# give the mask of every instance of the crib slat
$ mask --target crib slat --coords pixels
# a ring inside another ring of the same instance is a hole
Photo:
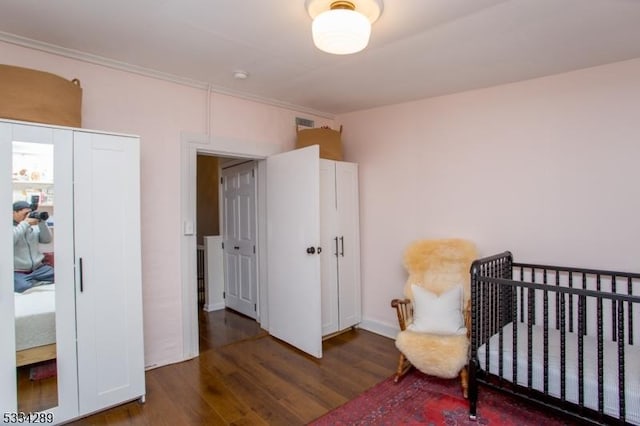
[[[584,315],[585,307],[585,296],[578,296],[578,331],[577,335],[578,341],[578,403],[580,407],[584,407],[584,347],[583,343],[584,337],[584,327],[585,313]]]
[[[618,357],[618,382],[619,390],[618,388],[619,413],[619,417],[623,423],[626,417],[625,406],[625,352],[624,341],[625,343],[624,334],[624,307],[621,301],[618,305],[617,319],[618,327],[617,343]]]
[[[484,314],[482,321],[484,332],[483,341],[487,342],[486,343],[485,360],[485,366],[487,367],[487,371],[490,371],[490,342],[491,330],[489,330],[489,315]],[[488,306],[488,282],[483,282],[482,289],[482,300],[483,306]]]
[[[579,334],[586,335],[587,333],[587,325],[588,315],[586,301],[586,296],[580,301],[584,303],[581,306],[580,311],[583,316],[582,326],[579,330]],[[587,289],[587,280],[586,273],[582,272],[582,288],[583,290]]]
[[[477,357],[477,353],[479,342],[484,342],[484,340],[480,340],[478,323],[479,325],[478,316],[482,314],[483,310],[479,308],[478,294],[480,283],[478,279],[480,266],[476,260],[472,265],[470,271],[471,276],[470,280],[471,302],[471,350],[469,364],[469,380],[468,387],[469,409],[469,415],[470,419],[475,420],[477,415],[477,411],[476,407],[478,392],[478,380],[477,376],[479,369]]]
[[[533,386],[533,381],[532,383],[533,375],[532,361],[533,345],[533,325],[534,321],[533,317],[534,313],[534,292],[533,288],[528,290],[527,303],[528,308],[527,317],[527,387],[532,390]],[[514,358],[514,364],[515,362],[515,356]]]
[[[597,319],[597,355],[598,357],[597,361],[598,393],[598,412],[602,415],[604,412],[604,370],[603,365],[604,361],[603,332],[603,301],[600,297],[596,299],[597,313],[596,311]],[[600,274],[596,274],[596,287],[597,291],[601,292],[601,278]]]
[[[497,293],[500,285],[494,283],[490,283],[489,288],[489,292],[490,308],[491,312],[495,312],[498,306]],[[490,315],[491,327],[491,334],[494,334],[499,328],[498,315]],[[492,266],[493,271],[492,272],[493,274],[497,274],[499,266],[496,261]]]
[[[502,380],[504,376],[504,356],[502,355],[504,352],[504,336],[502,324],[502,309],[497,309],[497,316],[498,324],[495,324],[499,331],[498,344],[498,376],[500,376],[500,380]],[[502,289],[501,286],[494,284],[494,290],[498,293],[499,298]],[[500,307],[500,303],[496,303],[496,307]]]
[[[560,373],[561,387],[561,400],[564,401],[566,400],[566,300],[565,302],[566,295],[562,293],[561,298],[561,320],[560,318],[561,323],[560,332],[561,336],[560,343],[560,355],[561,369]]]
[[[504,336],[502,324],[503,324],[503,311],[507,308],[503,306],[502,293],[502,286],[498,286],[499,301],[497,313],[498,313],[499,340],[498,348],[499,354],[499,380],[502,380],[504,375],[504,365],[503,358],[502,354],[504,353]]]
[[[517,360],[516,362],[518,351],[517,352],[518,331],[517,322],[513,322],[512,343],[512,356],[513,360],[512,364],[512,383],[518,383],[517,364]],[[514,318],[518,318],[517,315],[517,301],[512,306]],[[520,303],[522,304],[523,295],[521,287],[520,290]],[[522,275],[522,267],[521,269],[521,277]],[[523,312],[522,308],[520,311]],[[517,294],[516,297],[517,300]]]
[[[574,310],[573,309],[573,297],[569,295],[569,311],[571,314],[569,318],[569,332],[574,332],[574,331],[573,318],[572,320]],[[573,273],[569,271],[568,280],[568,286],[569,288],[573,288]]]
[[[616,321],[617,303],[618,303],[614,298],[611,302],[611,324],[612,340],[615,341],[617,340],[617,319]],[[617,288],[616,277],[614,274],[611,278],[611,293],[617,293]]]
[[[546,288],[543,292],[543,391],[545,395],[548,395],[549,379],[549,331],[548,332],[549,323],[548,290],[547,292]],[[543,283],[548,285],[547,278],[547,270],[543,269]]]
[[[628,335],[629,345],[633,345],[634,340],[633,335],[634,337],[633,328],[634,330],[633,323],[633,305],[630,300],[628,303]],[[627,295],[633,295],[632,286],[632,278],[628,276],[627,283]]]
[[[520,316],[520,322],[524,322],[524,315],[525,311],[524,304],[524,288],[520,287],[519,289],[520,293],[520,310],[519,308]],[[524,268],[520,267],[520,281],[524,281]]]
[[[559,309],[560,302],[560,298],[561,294],[560,293],[556,291],[555,294],[555,315],[556,323],[555,325],[556,329],[560,329],[559,316],[560,318],[560,307]],[[556,270],[555,277],[555,285],[556,287],[560,287],[560,273]]]

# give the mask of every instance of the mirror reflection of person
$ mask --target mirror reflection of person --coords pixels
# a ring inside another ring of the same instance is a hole
[[[13,204],[13,224],[14,260],[14,292],[21,293],[34,286],[44,282],[54,282],[54,267],[43,263],[44,255],[39,248],[39,243],[48,243],[52,241],[52,234],[45,221],[28,217],[31,210],[30,204],[25,201],[18,201]]]

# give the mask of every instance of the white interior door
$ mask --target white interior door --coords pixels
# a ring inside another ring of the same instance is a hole
[[[255,319],[257,312],[257,277],[256,254],[257,237],[256,228],[256,193],[255,162],[249,162],[223,169],[222,174],[223,224],[223,245],[225,288],[225,306]]]
[[[317,253],[320,240],[319,146],[314,145],[309,147],[267,157],[267,211],[268,299],[269,333],[275,337],[282,340],[315,357],[322,358],[321,288],[320,283],[320,257]]]

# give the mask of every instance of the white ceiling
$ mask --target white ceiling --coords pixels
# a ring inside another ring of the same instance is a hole
[[[129,64],[140,71],[172,76],[181,81],[204,86],[211,84],[212,90],[276,102],[326,114],[336,114],[538,77],[623,60],[640,57],[640,0],[385,0],[382,15],[373,26],[370,46],[355,55],[335,56],[316,50],[311,39],[311,22],[302,0],[0,0],[0,40],[41,48],[64,54],[83,57],[89,60],[106,59],[117,65]],[[242,81],[232,78],[234,70],[246,70],[251,77]]]

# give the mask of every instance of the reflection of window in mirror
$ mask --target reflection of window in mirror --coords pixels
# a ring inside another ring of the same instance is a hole
[[[14,246],[14,278],[17,376],[18,411],[25,412],[41,411],[58,405],[55,327],[55,298],[53,238],[54,228],[54,195],[53,144],[31,143],[14,141],[12,162]]]

